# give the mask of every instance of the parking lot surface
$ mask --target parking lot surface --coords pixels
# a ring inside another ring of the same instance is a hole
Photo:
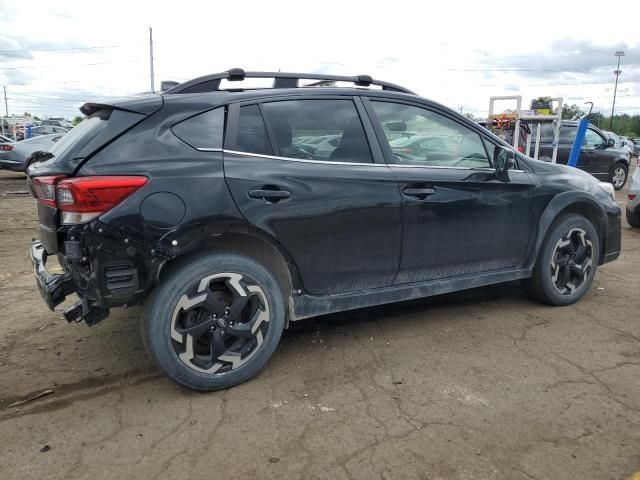
[[[620,259],[599,269],[590,292],[575,306],[549,308],[527,298],[515,283],[298,322],[287,331],[273,359],[255,379],[227,391],[199,395],[179,388],[163,377],[147,357],[139,336],[139,308],[113,311],[111,317],[94,327],[65,323],[61,313],[70,300],[52,314],[38,296],[26,251],[36,225],[35,201],[27,195],[23,176],[0,173],[0,479],[212,478],[441,479],[626,479],[640,468],[640,235],[623,221],[623,251]],[[619,191],[618,200],[623,204],[626,194]]]

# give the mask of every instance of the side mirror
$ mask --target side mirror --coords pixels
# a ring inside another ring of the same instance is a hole
[[[607,141],[606,146],[607,148],[611,148],[615,146],[615,140],[611,138],[610,137]]]
[[[493,164],[497,174],[503,176],[507,173],[509,169],[513,169],[516,163],[515,158],[515,151],[509,148],[501,146],[496,146],[494,153]]]

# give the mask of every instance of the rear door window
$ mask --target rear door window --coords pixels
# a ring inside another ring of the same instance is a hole
[[[265,124],[258,105],[248,105],[240,107],[239,112],[238,128],[236,141],[236,145],[231,149],[241,152],[268,155],[273,155],[273,151],[268,136]]]
[[[363,126],[354,102],[350,100],[314,99],[310,100],[292,100],[263,103],[262,108],[274,142],[275,155],[290,158],[326,161],[365,163],[373,162],[372,156]]]
[[[571,126],[562,126],[560,130],[559,140],[559,144],[573,144],[576,136],[577,127]]]

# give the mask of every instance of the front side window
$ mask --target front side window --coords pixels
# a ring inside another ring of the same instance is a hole
[[[587,129],[585,135],[584,143],[587,147],[600,148],[604,147],[604,140],[601,136],[591,129]]]
[[[373,108],[380,121],[394,157],[395,163],[399,164],[418,165],[442,167],[460,167],[475,168],[490,167],[490,162],[485,148],[479,134],[438,113],[423,108],[402,104],[388,102],[372,101]]]
[[[271,102],[262,105],[265,120],[270,128],[274,144],[275,155],[289,158],[343,162],[368,163],[373,161],[363,126],[355,106],[352,100],[298,100]]]

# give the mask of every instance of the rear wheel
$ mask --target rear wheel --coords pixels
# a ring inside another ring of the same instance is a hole
[[[637,212],[633,213],[628,210],[626,210],[626,217],[627,221],[631,227],[638,228],[640,228],[640,212]]]
[[[276,279],[259,264],[251,259],[236,255],[210,254],[179,267],[154,293],[145,310],[144,335],[151,354],[164,373],[177,383],[195,390],[207,391],[227,388],[247,380],[257,373],[266,363],[277,347],[284,327],[285,313],[283,296]]]
[[[552,305],[566,305],[574,303],[584,295],[592,283],[597,267],[599,259],[599,245],[597,232],[591,222],[585,217],[575,214],[561,216],[550,229],[539,253],[535,264],[533,277],[526,280],[524,284],[530,294],[539,301]]]
[[[620,163],[616,163],[612,168],[610,174],[610,182],[614,187],[615,190],[621,190],[625,184],[627,179],[628,169],[624,164]]]

